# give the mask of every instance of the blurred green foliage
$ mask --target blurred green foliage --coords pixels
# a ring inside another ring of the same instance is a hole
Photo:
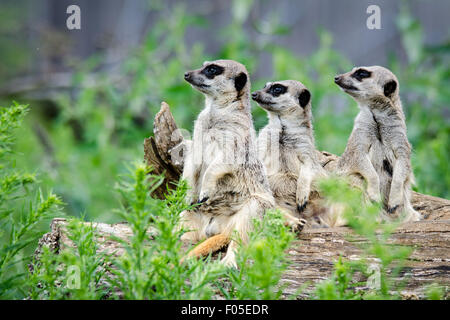
[[[10,3],[1,4],[0,11],[0,82],[0,86],[6,83],[10,77],[25,71],[29,65],[29,61],[30,55],[24,44],[26,39],[26,34],[24,31],[23,20],[18,18],[23,14],[24,2],[20,1],[14,4]]]
[[[203,106],[203,97],[183,80],[183,73],[187,70],[199,67],[203,61],[218,58],[233,59],[244,63],[251,74],[261,66],[260,55],[270,55],[272,64],[272,74],[264,78],[252,78],[252,89],[261,88],[266,81],[291,78],[302,81],[312,91],[314,122],[316,141],[319,149],[339,154],[343,152],[353,124],[353,120],[358,111],[355,102],[339,90],[332,80],[334,75],[351,68],[351,63],[332,47],[333,39],[326,30],[318,29],[319,46],[312,55],[301,57],[272,41],[289,33],[289,28],[279,23],[276,14],[269,19],[254,22],[252,36],[242,31],[247,23],[254,1],[232,1],[230,24],[215,32],[222,46],[214,56],[205,54],[203,44],[199,42],[188,47],[185,42],[186,35],[194,28],[208,28],[208,21],[201,16],[191,15],[183,4],[177,4],[170,10],[161,5],[152,6],[151,10],[157,10],[159,17],[139,47],[121,64],[120,79],[98,71],[94,83],[88,79],[101,63],[103,57],[95,56],[79,65],[73,77],[74,94],[60,96],[57,102],[59,110],[52,118],[44,117],[40,105],[32,105],[31,116],[21,128],[16,150],[22,154],[16,161],[17,166],[28,171],[39,171],[44,186],[50,187],[66,201],[69,213],[76,216],[82,214],[89,220],[116,222],[121,217],[112,210],[117,202],[112,187],[117,176],[126,172],[125,163],[143,158],[143,139],[151,134],[153,118],[163,100],[169,103],[179,127],[191,130],[193,122]],[[431,48],[424,45],[421,27],[404,6],[396,20],[408,61],[406,65],[393,55],[388,65],[398,76],[407,120],[409,138],[414,150],[412,161],[417,181],[415,189],[421,192],[449,198],[450,177],[448,173],[449,153],[449,121],[443,110],[450,102],[449,45]],[[252,102],[255,127],[259,130],[266,122],[266,113]]]

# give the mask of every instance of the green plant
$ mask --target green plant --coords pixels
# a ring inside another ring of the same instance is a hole
[[[31,244],[35,244],[42,233],[34,229],[58,211],[62,201],[56,196],[50,192],[46,197],[40,189],[36,190],[37,186],[36,177],[32,174],[20,172],[15,166],[14,161],[11,157],[11,146],[13,142],[12,130],[17,128],[27,111],[27,106],[15,104],[8,108],[0,108],[0,231],[1,244],[0,249],[0,298],[6,298],[25,294],[23,288],[26,265],[30,258],[30,254],[27,250]]]

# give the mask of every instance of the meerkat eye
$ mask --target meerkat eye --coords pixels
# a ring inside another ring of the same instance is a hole
[[[207,78],[211,79],[218,75],[222,74],[224,70],[224,68],[220,66],[213,64],[211,64],[203,69],[202,72]]]
[[[284,94],[287,90],[288,89],[284,86],[279,84],[276,84],[271,87],[270,86],[269,93],[273,96],[278,97],[279,95]]]
[[[353,77],[359,81],[362,81],[362,79],[367,78],[369,78],[371,76],[371,72],[368,71],[364,69],[359,69],[355,71],[352,76]]]

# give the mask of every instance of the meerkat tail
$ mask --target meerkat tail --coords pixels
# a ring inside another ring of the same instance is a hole
[[[223,234],[219,234],[211,237],[200,243],[187,254],[186,257],[204,257],[211,253],[213,253],[223,248],[228,245],[230,241],[230,237]]]

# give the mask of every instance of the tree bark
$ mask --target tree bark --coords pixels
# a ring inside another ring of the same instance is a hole
[[[410,246],[415,250],[406,262],[406,266],[397,278],[393,279],[399,283],[405,279],[402,295],[406,299],[424,298],[425,287],[433,282],[443,286],[447,298],[450,278],[450,201],[440,198],[413,192],[412,197],[412,206],[423,215],[424,221],[405,224],[399,227],[391,236],[389,244]],[[288,285],[284,291],[285,296],[291,295],[299,288],[306,285],[308,291],[318,282],[330,277],[332,273],[334,264],[339,257],[352,260],[360,259],[363,253],[361,246],[368,242],[365,238],[354,235],[350,229],[345,227],[338,228],[325,228],[305,230],[300,235],[288,252],[292,264],[281,280]],[[165,174],[165,183],[158,188],[152,196],[159,198],[163,198],[168,186],[170,188],[179,180],[182,169],[182,161],[172,162],[171,155],[184,139],[177,131],[177,127],[168,105],[162,102],[161,111],[155,116],[154,137],[147,138],[144,143],[145,157],[147,164],[151,165],[155,174]],[[125,239],[130,236],[131,232],[128,226],[122,223],[109,225],[101,223],[93,223],[97,228],[100,251],[105,251],[109,253],[121,254],[120,246],[116,242],[108,240],[112,235]],[[57,252],[63,246],[70,245],[65,234],[66,219],[54,219],[51,225],[51,231],[40,240],[36,254],[40,253],[40,248],[44,245],[49,246]],[[324,167],[331,167],[335,164],[338,157],[327,152],[320,152],[321,162]],[[363,275],[356,275],[363,281]],[[368,287],[362,287],[358,289],[364,290]],[[181,147],[177,152],[183,152]]]

